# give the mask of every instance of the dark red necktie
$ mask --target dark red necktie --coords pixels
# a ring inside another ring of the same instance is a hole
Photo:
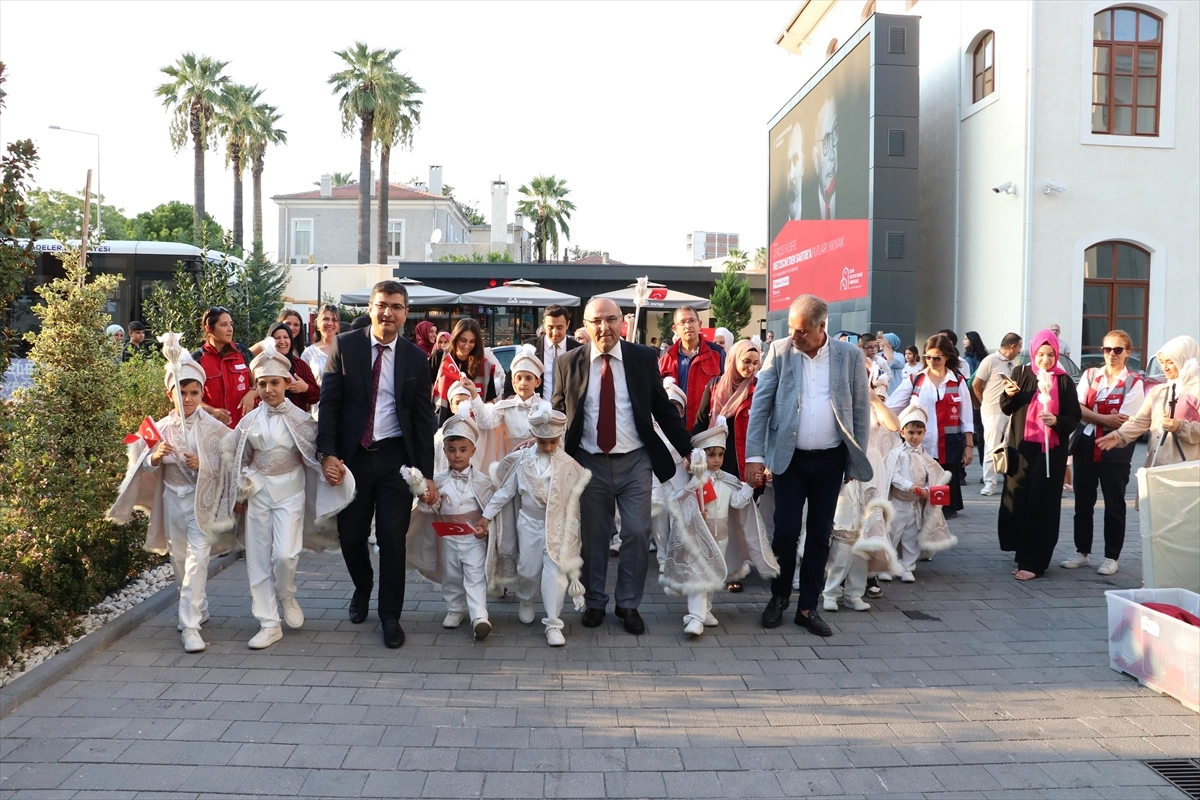
[[[603,360],[601,379],[599,411],[597,430],[597,443],[600,449],[607,454],[616,446],[615,391],[613,374],[610,364],[611,355],[605,354],[601,356]]]
[[[382,368],[383,354],[387,347],[383,344],[376,344],[377,355],[375,359],[372,371],[372,380],[369,409],[366,426],[359,444],[365,448],[370,447],[374,440],[374,433],[375,411]]]

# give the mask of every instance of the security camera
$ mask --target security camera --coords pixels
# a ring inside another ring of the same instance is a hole
[[[992,188],[992,192],[999,194],[1001,193],[1008,194],[1015,194],[1015,186],[1013,182],[1009,181]]]
[[[1052,180],[1046,180],[1044,183],[1044,193],[1048,194],[1052,192],[1063,193],[1067,191],[1066,187]]]

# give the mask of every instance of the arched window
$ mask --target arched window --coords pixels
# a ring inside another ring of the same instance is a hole
[[[1149,251],[1123,241],[1106,241],[1094,245],[1085,251],[1084,293],[1080,366],[1099,366],[1104,362],[1101,349],[1105,332],[1119,328],[1129,333],[1134,348],[1127,366],[1132,370],[1144,369],[1147,363],[1146,342],[1151,259]]]
[[[1152,14],[1135,8],[1116,7],[1102,11],[1094,16],[1093,30],[1092,87],[1092,132],[1101,134],[1158,136],[1162,58],[1162,19]]]
[[[836,52],[838,48],[838,40],[834,38],[830,40],[830,41],[827,47],[826,54],[827,59],[832,57]]]
[[[864,6],[861,15],[861,21],[865,22],[871,16],[876,13],[876,0],[869,0]]]
[[[972,103],[978,102],[994,92],[995,88],[994,61],[994,35],[993,31],[988,31],[979,41],[973,52],[973,84]]]

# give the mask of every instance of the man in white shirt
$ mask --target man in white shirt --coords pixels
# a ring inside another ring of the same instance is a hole
[[[981,418],[983,425],[983,485],[980,494],[988,497],[994,494],[1003,478],[995,470],[991,454],[1004,443],[1007,431],[1008,417],[1001,412],[999,405],[1000,397],[1004,394],[1005,377],[1011,376],[1017,359],[1022,349],[1022,339],[1017,333],[1009,332],[1002,339],[999,349],[984,358],[977,369],[971,385],[973,397],[980,405]]]
[[[560,305],[551,305],[545,309],[543,320],[543,333],[527,342],[534,345],[536,353],[544,368],[541,385],[536,394],[548,401],[552,398],[555,381],[555,364],[559,357],[582,344],[573,337],[568,335],[571,321],[569,311]],[[509,398],[515,393],[510,372],[506,377],[504,396]]]

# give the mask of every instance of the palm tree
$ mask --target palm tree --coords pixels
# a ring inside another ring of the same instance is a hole
[[[276,107],[263,103],[258,103],[253,108],[253,122],[247,139],[246,152],[249,159],[252,179],[252,244],[256,256],[261,256],[263,245],[262,194],[262,174],[264,169],[265,153],[268,145],[282,145],[287,143],[287,132],[278,127],[281,116]],[[282,261],[285,254],[277,254]]]
[[[193,228],[197,237],[203,240],[202,227],[205,216],[205,188],[204,155],[215,133],[214,116],[230,78],[220,73],[228,63],[186,51],[173,65],[160,68],[172,81],[160,85],[155,92],[172,115],[170,134],[172,144],[177,153],[185,146],[190,136],[194,151],[194,179]]]
[[[348,172],[335,172],[331,174],[331,186],[335,187],[348,185],[354,182],[353,179],[352,173]],[[312,185],[317,186],[321,185],[321,181],[314,181]]]
[[[528,186],[522,185],[517,191],[525,197],[517,202],[517,212],[526,217],[532,217],[535,221],[534,240],[538,263],[546,263],[546,244],[550,244],[551,252],[558,253],[560,228],[564,237],[569,239],[570,234],[567,222],[576,207],[571,201],[564,199],[569,192],[565,180],[560,180],[554,175],[549,176],[539,175],[532,180]]]
[[[386,90],[378,94],[375,122],[375,137],[380,146],[380,184],[378,202],[377,241],[377,263],[387,264],[389,201],[389,188],[390,154],[394,146],[411,148],[414,132],[420,121],[422,101],[414,97],[424,90],[406,75],[398,73],[393,80],[388,82]]]
[[[264,92],[256,87],[239,84],[231,84],[225,93],[217,115],[218,130],[225,140],[226,150],[226,166],[232,166],[234,178],[232,241],[239,251],[243,248],[243,176],[247,144],[254,126],[256,105]]]
[[[744,270],[747,266],[749,262],[748,254],[744,251],[736,248],[729,248],[727,254],[726,260],[723,265],[726,270],[731,269],[739,272]]]
[[[768,248],[764,246],[761,246],[756,249],[753,264],[756,269],[766,269],[768,258]]]
[[[351,135],[357,126],[360,140],[359,175],[359,218],[357,256],[358,263],[369,263],[370,225],[370,180],[371,151],[375,133],[375,119],[380,92],[390,85],[397,74],[391,64],[401,50],[370,50],[364,42],[356,42],[354,47],[334,52],[345,62],[346,68],[331,75],[328,80],[335,95],[340,94],[339,103],[344,134]]]

